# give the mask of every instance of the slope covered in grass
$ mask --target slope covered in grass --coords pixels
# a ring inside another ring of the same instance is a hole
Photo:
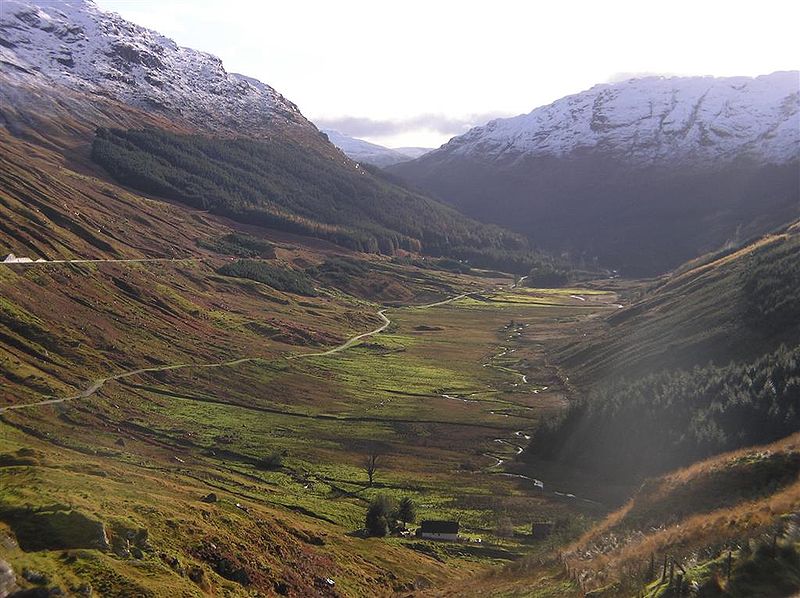
[[[657,281],[634,298],[633,303],[607,319],[603,328],[586,340],[578,339],[566,346],[558,358],[570,371],[575,381],[584,386],[602,379],[621,377],[632,378],[665,368],[688,368],[713,362],[724,365],[732,360],[751,361],[783,344],[794,345],[800,337],[800,278],[800,233],[792,228],[756,240],[741,248],[698,260]]]

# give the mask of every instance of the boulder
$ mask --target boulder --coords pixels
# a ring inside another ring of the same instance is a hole
[[[21,548],[26,551],[70,549],[80,548],[105,550],[110,547],[104,524],[77,510],[71,510],[61,505],[56,505],[37,509],[23,508],[0,511],[0,520],[4,520],[12,529]]]
[[[10,564],[5,561],[0,559],[0,596],[6,596],[12,593],[16,588],[16,577]]]

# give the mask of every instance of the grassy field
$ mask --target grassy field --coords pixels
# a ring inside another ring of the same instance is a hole
[[[544,488],[513,474],[514,459],[539,419],[561,409],[569,391],[560,372],[545,362],[546,349],[585,319],[614,309],[614,294],[509,289],[510,281],[475,278],[382,264],[402,285],[411,305],[388,308],[389,328],[340,353],[303,358],[379,325],[378,304],[322,287],[317,298],[292,296],[251,281],[220,277],[203,262],[186,265],[103,264],[3,270],[4,311],[27,328],[7,332],[17,340],[2,359],[6,378],[17,382],[4,388],[4,407],[77,394],[97,379],[144,367],[156,370],[108,381],[92,395],[62,403],[10,410],[0,414],[0,513],[10,565],[43,573],[50,584],[76,591],[87,583],[102,595],[129,592],[140,595],[270,592],[376,595],[436,586],[455,573],[474,574],[531,552],[530,521],[599,513],[598,505],[566,499],[568,479],[543,479]],[[459,519],[468,544],[439,545],[408,538],[366,539],[361,534],[367,504],[378,494],[413,498],[420,518]],[[54,537],[34,549],[19,539],[38,526],[58,525],[66,516],[84,521],[88,537]],[[363,463],[366,454],[381,453],[374,484],[369,487]],[[287,263],[312,257],[287,245],[277,255]],[[477,289],[481,291],[449,303],[426,307],[424,303]],[[205,366],[244,357],[250,360],[214,368]],[[218,501],[208,504],[199,499],[213,491]],[[59,319],[46,306],[58,305]]]

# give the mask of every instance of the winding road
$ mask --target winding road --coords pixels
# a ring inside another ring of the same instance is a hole
[[[108,382],[151,372],[158,372],[174,370],[193,367],[200,368],[212,368],[232,366],[251,361],[259,360],[262,358],[254,357],[250,357],[222,362],[203,364],[176,364],[164,366],[157,366],[128,371],[102,378],[97,379],[86,389],[75,395],[58,398],[49,398],[41,401],[30,403],[0,407],[0,414],[8,411],[25,409],[40,406],[57,404],[75,400],[88,398],[94,394]]]
[[[383,324],[377,328],[368,332],[352,337],[340,345],[326,351],[300,354],[287,356],[286,359],[291,360],[319,356],[325,356],[334,354],[346,350],[365,338],[378,334],[387,328],[391,323],[391,321],[385,314],[388,308],[378,310],[377,315],[382,319]]]
[[[187,368],[213,368],[233,366],[248,362],[264,360],[260,357],[244,357],[232,360],[202,364],[195,364],[191,363],[149,367],[128,371],[94,380],[90,386],[76,395],[57,398],[49,397],[41,401],[10,406],[0,407],[0,414],[10,411],[26,409],[42,406],[58,404],[87,398],[93,395],[108,382],[122,379],[145,373],[168,371]],[[331,355],[346,350],[366,338],[380,333],[390,325],[391,321],[384,313],[390,308],[383,308],[376,313],[382,321],[381,326],[367,332],[351,337],[343,343],[326,351],[291,355],[284,357],[289,360]],[[421,305],[409,305],[397,309],[425,309],[450,303],[474,293],[461,294],[438,302]],[[144,261],[187,261],[164,258],[150,258],[141,260],[72,260],[68,263],[104,262],[117,261],[131,262]],[[24,265],[52,263],[55,262],[19,262],[6,264]]]

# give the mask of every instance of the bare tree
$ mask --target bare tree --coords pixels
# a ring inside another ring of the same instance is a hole
[[[369,487],[372,487],[375,474],[380,464],[381,455],[378,451],[373,449],[364,457],[363,467],[368,477],[369,483]]]

